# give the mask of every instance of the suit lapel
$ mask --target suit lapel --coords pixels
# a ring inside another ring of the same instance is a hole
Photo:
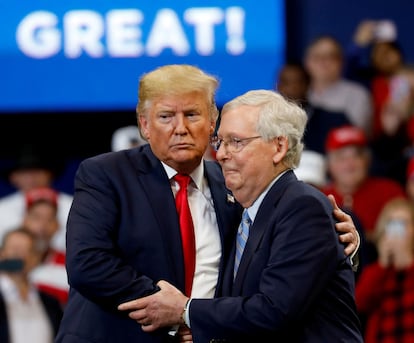
[[[175,205],[174,195],[173,195],[168,177],[161,163],[155,156],[148,145],[140,148],[145,153],[135,156],[131,156],[131,161],[137,171],[137,178],[146,194],[154,215],[155,220],[158,222],[158,227],[163,238],[159,244],[164,244],[164,248],[170,255],[169,261],[170,265],[168,270],[172,270],[171,277],[174,277],[176,284],[180,289],[184,289],[184,266],[178,217]]]
[[[218,285],[216,291],[216,295],[221,295],[223,287],[227,288],[232,286],[227,282],[223,281],[223,272],[228,265],[228,261],[235,238],[235,234],[241,217],[242,207],[238,204],[229,190],[225,186],[224,179],[220,167],[214,162],[205,161],[205,173],[213,199],[215,210],[222,246],[222,257],[220,263]]]
[[[272,218],[276,207],[287,187],[290,182],[297,180],[293,172],[294,171],[288,171],[271,187],[262,202],[257,213],[255,220],[250,228],[248,241],[247,241],[233,286],[233,294],[240,294],[242,285],[252,259],[255,253],[259,247],[265,232],[270,229],[274,224]],[[234,260],[234,248],[232,255]],[[234,265],[234,261],[233,261],[232,265]]]

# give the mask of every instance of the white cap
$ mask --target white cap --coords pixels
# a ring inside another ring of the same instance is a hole
[[[143,145],[147,143],[140,135],[138,127],[133,125],[122,127],[114,131],[112,135],[111,146],[112,151],[118,151],[134,147]]]
[[[310,150],[303,150],[299,166],[295,169],[295,173],[298,179],[313,185],[317,187],[321,187],[325,186],[327,181],[326,168],[326,159],[324,155],[320,153]]]
[[[378,21],[375,28],[375,33],[374,31],[376,41],[382,42],[386,42],[395,41],[397,38],[397,28],[395,24],[392,20],[381,20],[379,21]]]

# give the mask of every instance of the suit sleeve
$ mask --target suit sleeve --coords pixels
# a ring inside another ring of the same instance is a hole
[[[81,163],[75,178],[75,193],[67,224],[67,250],[66,262],[69,284],[74,289],[90,300],[115,311],[117,306],[122,302],[153,293],[157,290],[152,279],[144,275],[140,275],[137,270],[127,263],[118,243],[119,228],[121,220],[120,216],[118,192],[102,167],[94,160],[88,160]]]

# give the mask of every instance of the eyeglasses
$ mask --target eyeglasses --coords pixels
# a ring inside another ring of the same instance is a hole
[[[261,136],[256,136],[244,138],[239,138],[233,137],[229,138],[231,139],[225,140],[216,136],[212,136],[210,142],[211,145],[215,151],[218,151],[221,145],[224,144],[224,149],[225,147],[226,151],[232,153],[241,151],[249,142],[255,139],[263,137]]]

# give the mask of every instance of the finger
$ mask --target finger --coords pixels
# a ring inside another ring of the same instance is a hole
[[[337,219],[341,222],[345,222],[350,221],[350,215],[349,215],[340,208],[337,203],[335,197],[331,194],[329,194],[328,197],[333,207],[333,211]]]
[[[184,334],[179,336],[179,341],[182,342],[192,342],[192,335],[190,334]]]
[[[136,320],[137,321],[141,324],[142,324],[149,320],[148,319],[146,315],[145,310],[137,310],[129,313],[128,316],[132,319]]]
[[[141,329],[145,332],[152,332],[156,330],[157,328],[154,324],[150,323],[148,323],[144,325],[141,325]]]
[[[358,237],[352,232],[348,232],[346,233],[341,233],[339,236],[339,240],[343,243],[350,245],[352,245],[356,248],[358,245]]]
[[[143,299],[145,298],[139,298],[141,299],[136,299],[128,302],[122,303],[119,305],[118,306],[118,310],[124,311],[125,310],[137,310],[145,308],[147,305],[147,301]]]
[[[119,305],[118,306],[118,310],[122,310],[120,311],[127,310],[136,309],[137,305],[136,304],[136,300],[133,300],[128,302],[122,303]]]
[[[336,201],[335,197],[331,194],[330,195],[329,193],[328,198],[330,201],[334,209],[335,210],[339,210],[339,208],[336,202]]]
[[[354,244],[349,244],[345,247],[344,251],[346,256],[348,256],[354,252],[356,248],[356,245]]]
[[[352,233],[353,231],[353,227],[346,222],[339,222],[335,223],[336,230],[342,233]]]
[[[192,336],[191,331],[187,326],[183,325],[181,325],[178,330],[179,341],[182,342],[192,342]]]

